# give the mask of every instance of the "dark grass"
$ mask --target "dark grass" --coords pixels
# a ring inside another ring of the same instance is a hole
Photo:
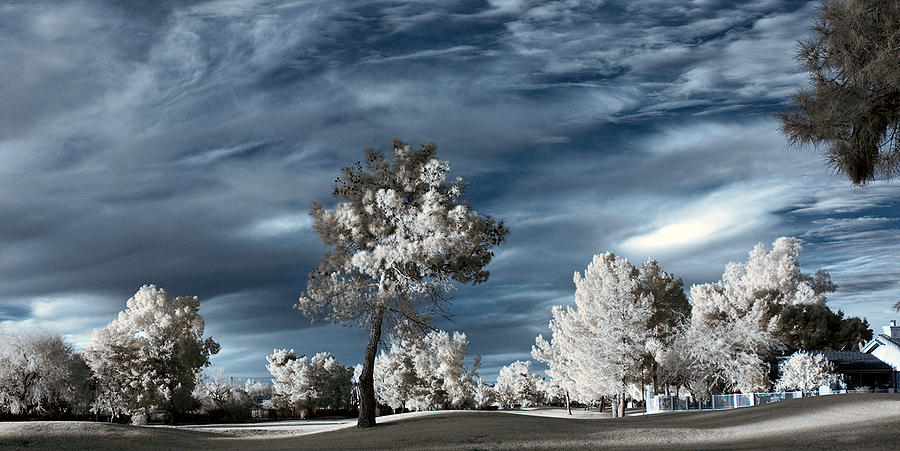
[[[0,447],[58,449],[348,449],[609,449],[900,449],[900,395],[862,394],[858,395],[840,395],[784,401],[757,407],[715,412],[700,412],[634,417],[621,419],[581,420],[513,415],[494,412],[454,412],[382,424],[366,430],[347,429],[305,436],[224,438],[215,434],[165,428],[137,428],[115,425],[97,425],[77,434],[48,427],[45,433],[19,434],[12,438],[0,435]]]

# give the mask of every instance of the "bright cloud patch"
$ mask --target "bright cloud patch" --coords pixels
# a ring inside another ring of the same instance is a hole
[[[685,207],[663,215],[653,222],[657,224],[651,230],[631,236],[621,243],[620,247],[629,254],[644,255],[666,255],[713,242],[737,235],[773,222],[776,218],[769,213],[781,205],[789,202],[788,187],[782,185],[769,186],[765,184],[747,185],[741,184],[732,186],[689,204]]]

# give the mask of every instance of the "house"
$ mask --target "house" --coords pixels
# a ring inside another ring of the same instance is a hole
[[[832,363],[837,373],[841,376],[839,386],[843,389],[900,392],[900,328],[895,321],[891,321],[890,325],[883,327],[884,334],[878,334],[868,343],[858,351],[812,350],[807,353],[814,354],[821,354]],[[790,357],[786,352],[783,356],[776,357],[779,366]]]
[[[894,369],[888,364],[871,354],[859,351],[810,350],[809,354],[821,354],[834,365],[835,372],[841,376],[840,388],[851,390],[860,390],[895,391],[897,387]]]
[[[894,389],[900,387],[900,326],[898,326],[896,320],[892,320],[889,325],[883,327],[883,334],[878,334],[868,343],[862,348],[862,352],[875,357],[891,367],[893,371],[892,380]]]

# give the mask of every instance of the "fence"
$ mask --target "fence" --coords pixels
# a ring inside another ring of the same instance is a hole
[[[667,412],[713,410],[721,410],[754,406],[789,399],[821,395],[871,392],[894,393],[894,389],[880,389],[876,390],[844,390],[803,392],[799,391],[787,392],[757,393],[714,395],[709,399],[700,400],[686,397],[667,397],[663,395],[658,395],[647,400],[646,405],[646,413],[651,414]]]

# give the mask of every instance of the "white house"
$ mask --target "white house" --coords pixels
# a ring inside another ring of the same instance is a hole
[[[893,368],[893,387],[900,387],[900,326],[898,326],[896,320],[892,320],[889,325],[883,327],[884,334],[878,334],[868,343],[862,348],[862,352],[873,355]]]

